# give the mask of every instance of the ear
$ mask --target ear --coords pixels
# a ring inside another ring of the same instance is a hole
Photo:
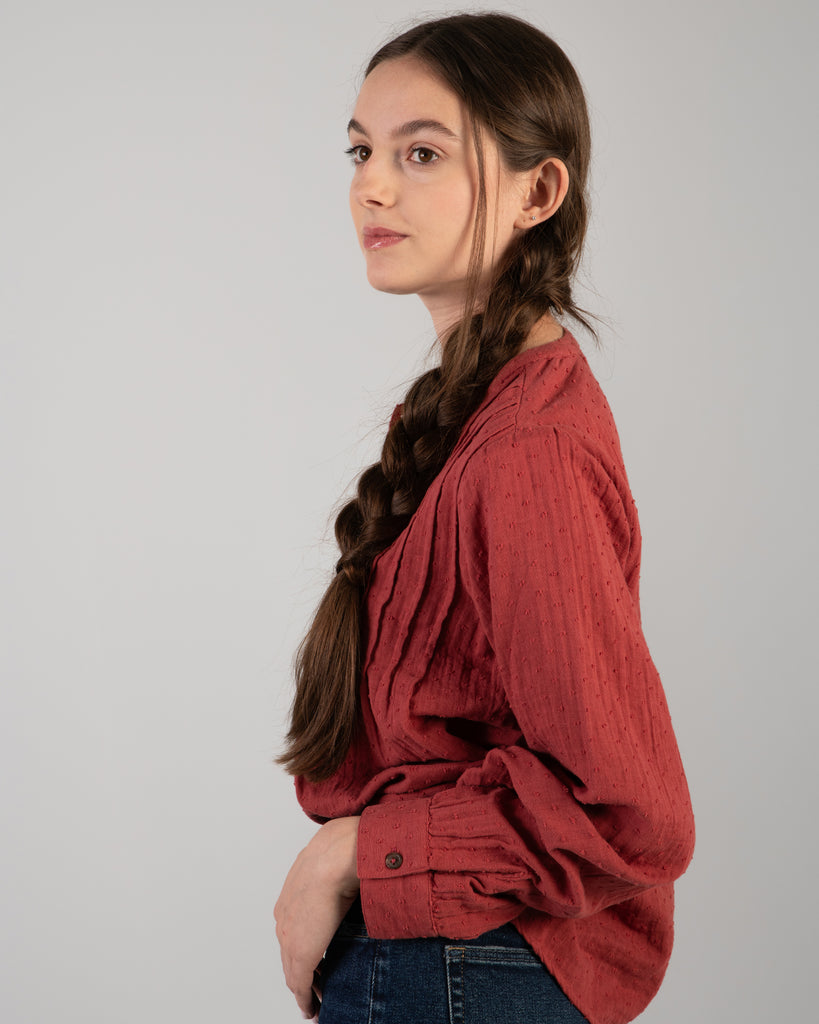
[[[554,215],[564,201],[569,185],[569,173],[563,161],[557,158],[549,158],[536,167],[532,171],[526,172],[529,188],[520,213],[515,222],[516,227],[526,229],[533,227]]]

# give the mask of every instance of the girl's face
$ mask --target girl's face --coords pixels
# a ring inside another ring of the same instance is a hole
[[[478,195],[478,168],[468,116],[458,97],[422,64],[410,57],[384,62],[365,78],[349,127],[354,170],[350,196],[353,219],[366,260],[368,280],[378,290],[399,294],[417,293],[432,312],[444,309],[457,316],[464,300]],[[523,175],[512,175],[502,167],[496,143],[484,138],[487,203],[487,242],[484,257],[484,273],[490,268],[524,224],[528,184]]]

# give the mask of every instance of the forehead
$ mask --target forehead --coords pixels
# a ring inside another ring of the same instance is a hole
[[[355,105],[353,118],[370,132],[387,132],[395,126],[414,120],[436,120],[442,122],[463,139],[467,121],[465,108],[456,94],[422,63],[410,57],[386,61],[377,66],[364,80]]]

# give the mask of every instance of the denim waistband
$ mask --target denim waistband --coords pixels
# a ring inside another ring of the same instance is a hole
[[[450,944],[456,941],[458,945],[481,946],[503,946],[510,948],[530,949],[527,942],[511,922],[470,939],[439,936],[430,938],[429,941]],[[338,937],[366,939],[370,938],[367,930],[360,898],[357,898],[343,919],[337,932]],[[405,941],[396,939],[387,941]]]

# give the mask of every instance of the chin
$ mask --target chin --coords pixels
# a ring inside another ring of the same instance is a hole
[[[370,286],[379,291],[390,294],[400,295],[413,294],[417,292],[418,287],[410,282],[400,280],[387,274],[368,273],[367,276]]]

